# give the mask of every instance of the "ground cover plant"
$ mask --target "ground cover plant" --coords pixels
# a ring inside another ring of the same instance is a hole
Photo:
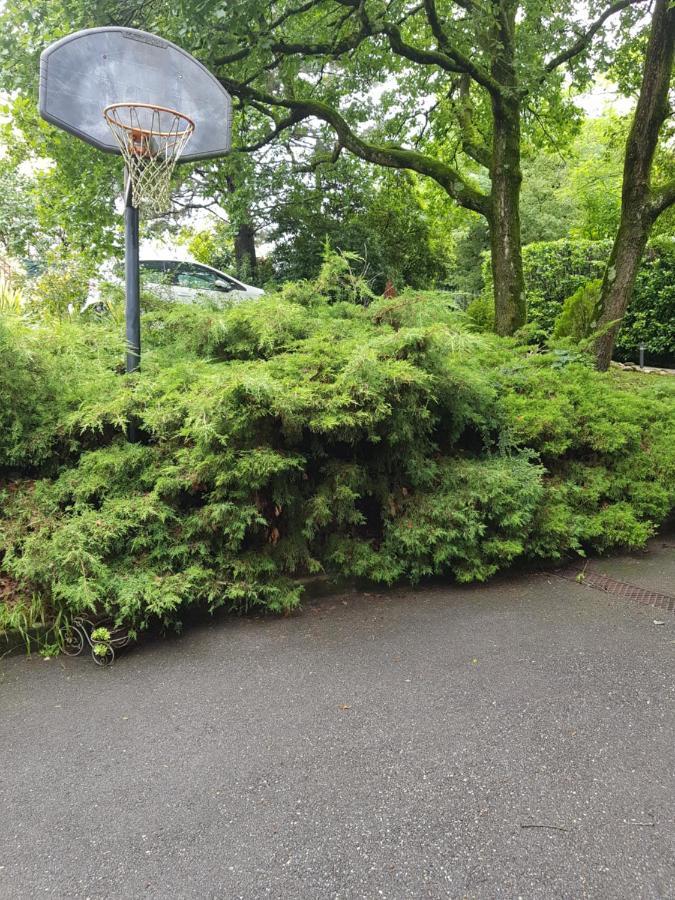
[[[37,605],[42,618],[64,622],[79,612],[105,612],[132,629],[179,622],[189,607],[290,610],[301,600],[300,577],[323,571],[387,582],[443,574],[465,581],[486,579],[516,559],[558,559],[564,554],[642,545],[675,506],[675,388],[670,379],[592,370],[586,358],[573,352],[543,352],[494,335],[479,334],[440,294],[411,292],[365,305],[329,299],[308,282],[222,310],[166,304],[145,314],[143,372],[133,377],[122,375],[122,333],[115,318],[31,321],[11,313],[0,319],[0,580],[0,624]],[[139,421],[142,442],[126,443],[123,424],[132,415]]]

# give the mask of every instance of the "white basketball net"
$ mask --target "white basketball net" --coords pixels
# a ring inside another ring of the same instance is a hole
[[[127,167],[131,184],[132,194],[131,200],[134,207],[141,207],[151,214],[157,215],[169,211],[171,198],[170,181],[175,166],[194,130],[194,122],[187,116],[169,108],[137,103],[115,103],[104,109],[104,116],[119,146]]]

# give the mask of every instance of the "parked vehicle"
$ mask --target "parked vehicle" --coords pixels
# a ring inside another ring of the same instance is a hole
[[[172,260],[140,260],[141,289],[163,299],[189,304],[207,300],[217,304],[222,304],[224,300],[244,301],[257,298],[265,294],[262,289],[252,286],[205,264]],[[82,311],[101,304],[99,285],[93,280],[90,284],[89,295]]]
[[[217,303],[225,298],[238,300],[251,299],[263,296],[264,290],[247,284],[231,276],[204,264],[169,260],[140,261],[141,284],[147,291],[160,292],[169,299],[188,303],[197,301],[200,296],[205,296]]]

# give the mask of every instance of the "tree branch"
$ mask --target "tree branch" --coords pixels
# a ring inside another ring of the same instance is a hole
[[[257,151],[269,144],[281,133],[299,123],[305,117],[297,110],[292,110],[289,115],[276,123],[274,128],[265,136],[252,144],[242,146],[237,148],[238,152],[251,153]],[[269,114],[267,110],[263,108],[258,104],[252,104],[260,111]]]
[[[467,74],[475,81],[495,96],[501,94],[501,86],[487,71],[473,62],[456,48],[451,45],[449,39],[442,26],[435,5],[435,0],[424,0],[424,7],[427,20],[439,47],[456,66],[455,71],[463,72]]]
[[[460,78],[459,91],[459,98],[456,108],[461,132],[462,148],[467,155],[481,166],[489,169],[491,165],[491,151],[479,136],[473,123],[470,93],[470,77],[465,74]]]
[[[675,180],[674,180],[653,191],[650,203],[650,211],[653,221],[675,203]]]
[[[603,25],[607,19],[626,8],[637,3],[647,2],[645,0],[619,0],[608,7],[604,11],[574,43],[551,59],[544,68],[548,74],[581,53],[589,46],[593,38]]]
[[[382,27],[381,33],[387,36],[392,50],[398,55],[422,65],[434,65],[448,72],[457,73],[464,71],[446,53],[414,47],[403,40],[398,26],[389,25]]]
[[[371,144],[357,135],[338,111],[324,102],[312,99],[296,100],[278,97],[222,76],[219,80],[229,92],[248,102],[287,109],[294,113],[297,122],[310,118],[316,118],[330,124],[338,138],[340,145],[359,158],[385,167],[415,171],[434,180],[461,205],[487,217],[491,216],[489,197],[471,185],[457,170],[434,158],[426,156],[418,151],[394,146]]]
[[[420,65],[435,66],[447,72],[467,74],[493,95],[501,93],[501,86],[486,70],[476,64],[456,47],[452,45],[443,31],[432,0],[423,0],[423,4],[413,7],[394,23],[373,25],[361,0],[335,0],[350,10],[346,18],[357,12],[361,26],[352,33],[333,42],[317,42],[274,40],[268,46],[272,53],[284,56],[302,55],[308,57],[318,56],[336,58],[356,50],[366,39],[381,36],[386,37],[392,50],[398,55]],[[427,49],[411,45],[403,38],[400,26],[423,9],[425,9],[439,46],[438,50]],[[246,46],[214,60],[216,66],[228,65],[246,58],[253,51],[254,41]],[[319,4],[320,0],[313,0],[309,4],[296,8],[297,13]],[[265,33],[269,35],[273,32],[269,28]]]

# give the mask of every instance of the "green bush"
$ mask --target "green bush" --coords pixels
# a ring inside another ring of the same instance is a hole
[[[27,283],[27,304],[36,315],[44,315],[55,317],[78,313],[88,296],[89,280],[93,273],[90,266],[76,259],[70,258],[49,260],[49,266],[36,278]]]
[[[580,287],[569,297],[564,302],[561,311],[555,322],[553,333],[554,339],[568,338],[577,344],[589,338],[597,329],[600,316],[600,294],[602,283],[601,278],[586,283]]]
[[[615,346],[615,359],[637,361],[640,343],[645,343],[647,362],[656,365],[675,365],[675,240],[662,236],[652,239],[648,245],[637,277],[633,298],[625,317]],[[563,303],[587,282],[602,278],[611,249],[612,241],[562,240],[529,244],[523,248],[523,262],[529,320],[546,335],[552,334]],[[492,300],[492,285],[489,261],[485,261],[482,268],[485,283],[484,300]]]
[[[77,318],[54,319],[45,324],[39,324],[16,316],[0,314],[0,482],[4,473],[15,469],[32,473],[40,467],[58,465],[73,452],[92,441],[85,422],[88,409],[96,418],[96,428],[101,429],[106,418],[110,428],[121,428],[126,418],[126,407],[121,398],[129,396],[129,389],[120,383],[120,334],[112,335],[109,324],[96,322],[86,324]],[[71,427],[72,416],[77,416],[78,427]],[[85,419],[79,415],[80,406]]]
[[[121,374],[122,328],[112,320],[64,322],[57,328],[8,320],[2,354],[14,353],[19,366],[0,366],[0,396],[10,410],[0,465],[0,570],[62,622],[82,611],[108,612],[119,623],[137,629],[152,622],[177,623],[188,607],[287,610],[299,603],[298,577],[322,571],[363,576],[386,583],[445,573],[461,580],[484,579],[512,561],[643,544],[675,504],[675,386],[624,373],[598,374],[569,354],[535,353],[494,336],[475,334],[442,294],[410,292],[364,306],[310,295],[305,284],[294,303],[291,290],[217,311],[171,304],[145,314],[143,371],[133,378]],[[132,415],[138,420],[143,442],[129,445],[122,436],[125,420]]]
[[[481,295],[470,302],[466,310],[467,315],[479,330],[487,332],[492,332],[495,328],[495,308],[494,299],[490,296]]]
[[[639,345],[644,342],[647,364],[675,366],[675,240],[664,236],[652,239],[648,245],[636,281],[635,292],[618,336],[615,355],[618,359],[636,361],[639,357]]]

